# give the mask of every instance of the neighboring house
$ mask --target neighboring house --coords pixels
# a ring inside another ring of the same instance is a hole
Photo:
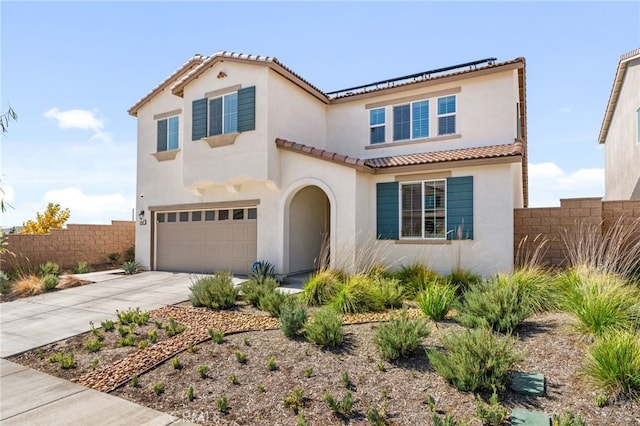
[[[272,57],[219,52],[209,56],[196,55],[128,110],[138,121],[137,200],[136,254],[138,262],[151,269],[199,272],[225,270],[247,274],[256,259],[273,262],[277,273],[284,275],[313,270],[326,259],[332,267],[354,272],[371,261],[395,268],[418,261],[444,274],[459,266],[487,275],[513,267],[513,209],[527,205],[525,60],[521,58],[499,63],[493,58],[366,85],[326,94]]]
[[[599,143],[604,144],[605,160],[605,200],[640,200],[640,48],[621,56],[617,69],[612,89],[599,135]]]

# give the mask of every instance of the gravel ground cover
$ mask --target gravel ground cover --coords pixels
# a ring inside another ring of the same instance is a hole
[[[309,425],[369,424],[365,418],[367,409],[373,408],[385,414],[391,425],[430,425],[431,414],[426,401],[431,396],[441,414],[448,413],[473,425],[482,424],[475,417],[477,400],[473,393],[459,391],[439,376],[429,365],[425,350],[439,346],[441,337],[450,333],[459,333],[464,329],[453,320],[431,325],[432,331],[415,357],[398,362],[383,362],[372,339],[378,322],[387,318],[387,314],[367,314],[344,316],[345,341],[341,348],[330,350],[322,349],[302,338],[288,339],[278,330],[278,321],[255,309],[241,305],[236,310],[219,312],[185,306],[171,306],[152,311],[149,323],[135,328],[138,343],[156,329],[158,341],[141,350],[136,347],[120,347],[118,331],[103,333],[105,338],[101,349],[93,354],[84,348],[84,343],[95,337],[91,332],[48,345],[10,358],[15,362],[104,391],[109,391],[114,395],[203,425],[290,425],[298,423],[298,417],[283,401],[297,389],[303,389],[303,415]],[[583,336],[570,330],[571,317],[563,313],[546,313],[530,317],[517,331],[519,338],[517,349],[526,356],[515,370],[542,373],[547,379],[546,395],[542,397],[524,397],[508,391],[500,395],[500,400],[509,410],[519,407],[559,414],[569,411],[583,416],[589,425],[640,425],[640,404],[636,401],[622,399],[602,408],[596,407],[591,391],[578,373],[587,342]],[[341,399],[348,390],[352,393],[354,400],[352,413],[348,418],[334,414],[322,401],[326,391]],[[61,351],[74,354],[75,368],[64,369],[49,360],[51,354]],[[154,323],[166,324],[170,318],[185,326],[185,331],[171,338]],[[222,329],[227,333],[223,342],[218,344],[208,338],[208,328]],[[136,387],[130,385],[132,375],[140,377]],[[237,352],[245,353],[246,361],[238,362]],[[161,383],[165,390],[157,394],[153,388]],[[416,308],[409,312],[414,318],[422,315]],[[218,410],[224,397],[228,403],[226,409]],[[187,397],[190,386],[193,390],[193,398]],[[480,394],[486,401],[490,395]],[[349,385],[345,387],[345,372]]]

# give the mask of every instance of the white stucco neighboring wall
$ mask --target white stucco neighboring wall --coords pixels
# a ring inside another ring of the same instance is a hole
[[[605,158],[605,200],[619,200],[640,199],[640,144],[638,111],[640,107],[640,57],[628,63],[624,79],[604,144]]]

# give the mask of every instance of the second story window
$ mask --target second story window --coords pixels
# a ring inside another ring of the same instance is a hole
[[[179,116],[174,116],[157,121],[157,152],[168,151],[179,149]]]
[[[438,135],[456,134],[456,97],[453,95],[444,97],[438,98]]]
[[[385,143],[385,108],[378,108],[376,109],[370,110],[370,129],[371,133],[370,138],[370,144]]]
[[[238,95],[236,91],[227,95],[209,100],[209,130],[208,135],[212,136],[229,133],[233,133],[238,131]]]
[[[393,128],[393,140],[397,141],[401,140],[425,138],[429,136],[429,101],[425,100],[403,105],[398,105],[393,107],[393,117],[394,121]]]

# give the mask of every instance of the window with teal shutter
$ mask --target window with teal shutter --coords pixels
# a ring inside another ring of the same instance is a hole
[[[198,140],[210,136],[255,130],[255,86],[250,86],[228,94],[215,98],[194,100],[192,106],[193,110],[192,131],[192,140]]]
[[[207,125],[208,121],[207,116],[207,108],[208,100],[205,98],[201,99],[195,100],[192,103],[192,140],[198,140],[203,138],[207,136]]]
[[[167,149],[167,119],[157,120],[157,152],[166,151]]]
[[[447,179],[447,239],[451,240],[458,239],[474,239],[473,198],[473,176],[465,176],[463,177],[452,177]]]
[[[243,88],[238,90],[238,107],[237,121],[238,119],[237,130],[240,132],[255,130],[255,93],[256,89],[254,85],[249,87]]]

